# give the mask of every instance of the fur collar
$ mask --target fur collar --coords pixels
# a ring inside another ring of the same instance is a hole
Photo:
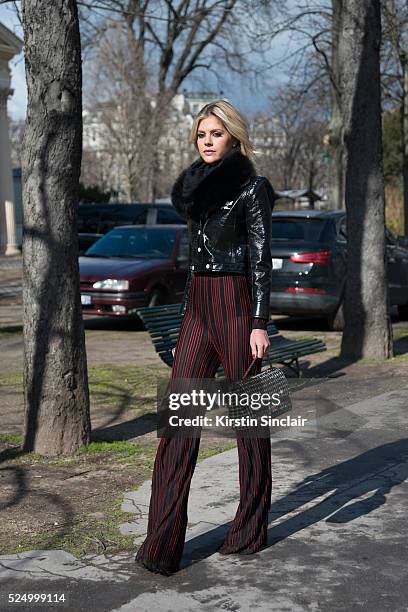
[[[248,179],[256,174],[255,169],[250,159],[238,150],[233,150],[212,166],[200,158],[194,161],[192,165],[181,173],[175,182],[171,195],[173,205],[180,215],[187,220],[191,219],[199,222],[201,218],[206,217],[226,202],[236,196]]]

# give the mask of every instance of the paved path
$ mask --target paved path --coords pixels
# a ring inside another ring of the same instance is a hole
[[[22,294],[22,285],[20,280],[8,280],[10,281],[5,281],[0,284],[0,298],[7,298],[19,296]]]
[[[18,256],[14,257],[7,257],[0,255],[0,300],[16,297],[20,297],[22,293],[22,283],[21,279],[22,269],[22,257]]]
[[[22,267],[22,256],[10,256],[0,255],[0,271],[4,270],[13,269],[21,269]]]
[[[286,611],[320,610],[327,612],[362,610],[404,612],[408,609],[407,548],[408,523],[406,517],[408,498],[408,385],[343,408],[335,409],[316,420],[311,419],[304,429],[282,429],[273,436],[273,497],[267,548],[257,555],[245,557],[220,555],[213,551],[223,538],[238,502],[238,482],[236,449],[210,458],[197,465],[190,494],[189,525],[181,572],[171,577],[153,575],[133,564],[133,555],[90,557],[81,562],[62,551],[32,551],[0,558],[0,610],[32,610],[36,607],[6,603],[8,593],[36,593],[65,594],[66,602],[42,606],[37,609],[135,612],[166,611],[263,610]],[[124,508],[135,513],[134,521],[121,527],[123,531],[131,530],[139,542],[145,532],[150,483],[146,482],[136,492],[125,494]]]

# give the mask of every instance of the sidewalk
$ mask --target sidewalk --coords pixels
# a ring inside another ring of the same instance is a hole
[[[34,593],[65,594],[65,603],[45,604],[18,604],[19,610],[52,610],[146,612],[155,609],[162,611],[266,610],[285,611],[321,610],[325,612],[366,609],[375,612],[407,610],[408,586],[406,579],[407,554],[408,446],[408,385],[343,408],[332,405],[322,417],[310,420],[304,429],[279,430],[272,438],[273,470],[273,488],[267,549],[253,556],[222,556],[213,551],[221,541],[238,504],[238,477],[236,449],[209,458],[197,465],[190,494],[189,523],[182,570],[171,578],[152,574],[133,564],[133,555],[99,556],[79,562],[62,551],[32,551],[0,558],[0,610],[16,610],[17,604],[7,604],[8,593]],[[148,480],[136,491],[125,495],[124,508],[135,513],[134,521],[121,527],[123,531],[132,531],[139,543],[145,534],[150,485]]]
[[[11,326],[17,326],[21,325],[22,311],[22,279],[22,256],[14,256],[8,257],[0,254],[0,328]]]
[[[4,254],[0,254],[0,271],[6,270],[9,269],[21,269],[22,267],[22,255],[5,256]]]

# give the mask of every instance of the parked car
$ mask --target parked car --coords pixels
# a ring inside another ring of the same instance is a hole
[[[343,310],[343,301],[346,277],[346,252],[347,248],[346,215],[344,210],[331,211],[300,210],[296,211],[279,211],[272,213],[272,246],[273,268],[271,300],[271,308],[273,313],[308,317],[312,316],[325,317],[331,329],[340,331],[344,325]],[[386,228],[386,247],[388,267],[388,292],[390,305],[397,305],[400,318],[408,318],[408,250]]]
[[[103,234],[95,233],[78,233],[79,245],[79,255],[83,255],[86,251],[89,248],[98,240],[103,236]]]
[[[189,238],[186,225],[166,225],[161,224],[153,226],[139,225],[117,227],[106,234],[96,242],[79,258],[81,298],[83,313],[101,316],[129,317],[133,315],[131,310],[138,307],[181,302],[188,271]]]
[[[122,203],[118,204],[97,203],[93,204],[80,204],[78,208],[78,217],[79,251],[81,256],[87,249],[103,235],[115,227],[125,225],[144,224],[148,225],[163,224],[185,224],[185,222],[178,214],[170,203],[152,203],[146,204],[142,203],[132,204]]]

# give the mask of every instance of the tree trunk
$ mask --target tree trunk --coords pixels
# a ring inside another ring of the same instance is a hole
[[[72,0],[25,0],[23,4],[23,18],[28,105],[22,160],[24,213],[23,250],[24,393],[25,403],[24,449],[46,455],[70,455],[90,439],[89,403],[85,343],[81,311],[79,287],[77,220],[77,206],[82,144],[82,86],[80,38],[76,2]]]
[[[169,128],[167,122],[169,117],[171,101],[176,92],[171,90],[164,90],[157,95],[154,109],[148,99],[148,108],[144,114],[145,136],[140,139],[139,154],[135,156],[132,169],[132,175],[134,178],[132,185],[133,189],[137,192],[139,200],[143,202],[150,202],[154,201],[155,188],[159,181],[159,175],[161,170],[157,162],[158,149],[163,146],[166,133]]]
[[[344,0],[339,46],[341,98],[343,115],[346,174],[345,188],[348,242],[347,251],[347,276],[345,298],[345,327],[342,340],[341,352],[344,357],[355,359],[365,356],[383,358],[392,356],[392,332],[387,301],[385,243],[385,221],[382,146],[380,74],[380,59],[381,21],[379,0]]]
[[[403,73],[403,95],[401,113],[402,158],[403,191],[403,204],[404,226],[404,235],[408,237],[408,64],[408,52],[404,49],[401,62]]]
[[[339,85],[339,40],[341,23],[342,7],[342,0],[332,0],[333,17],[332,26],[331,65],[330,82],[331,104],[331,116],[327,136],[325,140],[330,147],[331,153],[328,172],[329,180],[329,196],[328,207],[331,209],[344,209],[345,205],[344,198],[344,163],[342,133],[343,128]]]

